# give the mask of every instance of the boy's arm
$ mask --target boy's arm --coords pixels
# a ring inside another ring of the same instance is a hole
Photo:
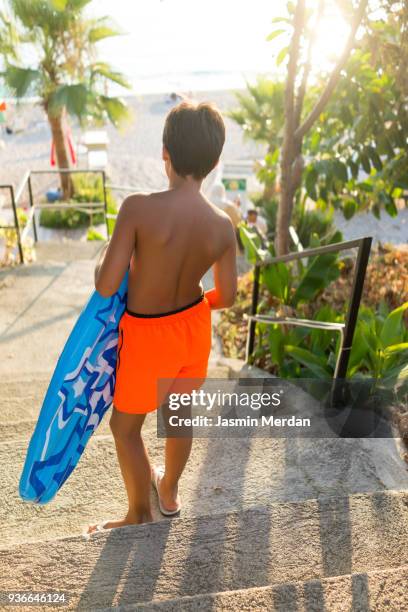
[[[210,303],[211,309],[217,309],[226,308],[232,306],[235,300],[237,289],[236,249],[236,239],[234,230],[231,222],[228,223],[229,231],[228,229],[227,247],[220,259],[215,262],[213,269],[215,284],[216,287],[204,293]]]
[[[95,288],[103,297],[108,297],[114,294],[119,288],[129,264],[135,245],[136,236],[135,225],[135,196],[131,196],[125,199],[120,208],[113,234],[109,242],[105,246],[101,254],[100,259],[95,269]]]

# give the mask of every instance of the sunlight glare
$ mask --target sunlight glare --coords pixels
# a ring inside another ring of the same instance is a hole
[[[333,7],[330,11],[321,18],[315,40],[312,55],[312,65],[314,74],[321,72],[325,72],[331,69],[340,56],[346,44],[350,29],[349,25],[345,20],[340,12]]]

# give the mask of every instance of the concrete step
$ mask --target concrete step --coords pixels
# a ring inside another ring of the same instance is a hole
[[[120,606],[116,609],[121,612],[129,612],[133,610],[148,610],[152,612],[211,612],[277,612],[296,612],[303,610],[316,612],[325,610],[335,612],[350,612],[351,610],[361,612],[381,612],[388,610],[403,612],[408,609],[408,565],[392,569],[349,574],[336,577],[283,583],[270,586],[206,594],[161,601],[155,601],[144,604],[137,604]],[[107,612],[108,608],[98,610],[98,612]]]
[[[66,593],[70,598],[69,609],[93,610],[101,608],[273,585],[393,569],[408,565],[408,548],[405,543],[408,530],[408,494],[395,492],[364,494],[293,503],[278,503],[242,511],[195,518],[174,519],[96,534],[88,541],[78,536],[44,543],[36,542],[14,546],[0,552],[0,562],[3,570],[0,585],[2,590],[58,591]]]
[[[406,489],[408,478],[405,470],[391,454],[393,440],[298,440],[249,438],[245,439],[194,439],[192,454],[181,481],[181,492],[183,503],[182,517],[189,517],[233,511],[280,501],[292,501],[391,489]],[[114,442],[108,428],[108,414],[97,433],[92,437],[76,469],[51,503],[42,507],[23,502],[18,495],[18,484],[25,457],[29,437],[0,442],[0,485],[4,502],[0,506],[0,548],[26,541],[45,540],[82,533],[83,525],[108,518],[120,518],[126,511],[126,496],[117,460]],[[147,418],[143,433],[152,463],[162,464],[164,440],[157,438],[155,414]],[[163,519],[157,510],[155,494],[151,494],[157,520]]]
[[[47,375],[42,371],[35,376],[31,375],[22,380],[12,379],[0,382],[0,413],[1,417],[0,428],[0,441],[19,439],[25,440],[30,437],[36,424],[41,406],[51,378],[51,373]],[[227,378],[230,370],[224,366],[210,365],[208,372],[208,378]],[[97,431],[96,435],[109,433],[108,419],[106,417]]]
[[[97,258],[104,244],[104,241],[95,241],[73,240],[65,238],[61,240],[48,240],[35,243],[36,265],[53,262],[60,262],[64,263],[81,260],[93,260]]]
[[[95,260],[79,260],[66,263],[53,262],[42,265],[29,265],[0,271],[0,347],[2,358],[0,362],[0,380],[4,377],[9,380],[14,376],[20,379],[28,378],[38,371],[51,372],[54,367],[68,335],[91,293]]]

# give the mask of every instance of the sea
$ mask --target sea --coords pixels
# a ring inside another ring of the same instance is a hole
[[[251,0],[251,3],[213,0],[200,1],[182,0],[140,0],[133,2],[126,0],[92,0],[85,10],[91,19],[106,15],[110,26],[122,33],[118,36],[110,37],[97,43],[97,60],[108,63],[116,70],[125,75],[132,87],[128,91],[112,86],[113,95],[167,93],[243,89],[248,81],[253,83],[258,73],[276,72],[276,49],[283,43],[267,42],[267,36],[276,26],[271,20],[285,12],[285,0]],[[34,67],[38,64],[32,49],[28,48],[25,53],[25,64]],[[0,83],[0,98],[8,95]]]

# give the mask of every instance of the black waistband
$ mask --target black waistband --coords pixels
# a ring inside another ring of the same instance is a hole
[[[126,311],[129,315],[140,318],[156,318],[163,317],[179,313],[188,309],[200,303],[204,298],[204,291],[198,298],[191,303],[187,305],[174,310],[162,313],[154,314],[137,313],[126,308]]]

